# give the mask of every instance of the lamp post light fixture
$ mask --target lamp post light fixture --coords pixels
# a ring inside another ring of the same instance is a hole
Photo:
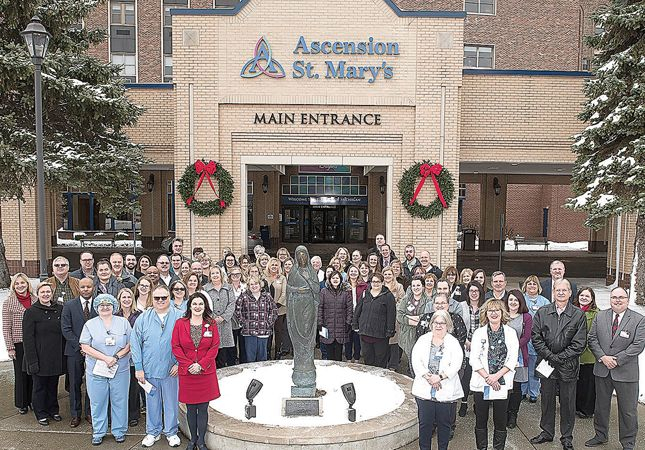
[[[47,32],[38,16],[34,16],[24,31],[20,33],[24,39],[34,66],[35,108],[37,179],[38,236],[38,240],[40,272],[39,276],[41,281],[47,279],[46,244],[45,221],[45,200],[44,177],[43,135],[42,114],[42,81],[41,68],[43,60],[46,56],[49,42],[51,35]]]

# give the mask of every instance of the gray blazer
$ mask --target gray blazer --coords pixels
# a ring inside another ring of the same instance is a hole
[[[596,359],[593,372],[597,377],[606,377],[610,375],[614,381],[623,382],[639,382],[639,369],[638,356],[645,348],[645,316],[629,309],[626,310],[613,339],[610,334],[614,315],[612,308],[598,312],[593,322],[588,337],[588,345]],[[617,360],[618,366],[610,370],[602,363],[597,361],[604,355],[615,356]]]

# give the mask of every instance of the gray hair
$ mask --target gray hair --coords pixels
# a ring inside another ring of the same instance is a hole
[[[429,326],[432,330],[432,327],[437,318],[444,318],[444,319],[446,323],[447,331],[448,333],[452,333],[454,327],[453,322],[448,311],[443,310],[439,310],[434,312],[431,319],[429,323]]]

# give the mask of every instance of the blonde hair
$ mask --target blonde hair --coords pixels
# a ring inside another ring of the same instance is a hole
[[[55,290],[52,284],[46,281],[44,281],[39,283],[35,291],[36,295],[38,295],[41,288],[46,287],[50,287],[51,291],[52,289],[52,295],[54,291]]]
[[[26,282],[28,287],[28,291],[31,297],[34,294],[32,285],[31,284],[29,277],[25,274],[21,272],[16,274],[15,274],[11,281],[10,287],[10,291],[11,293],[15,293],[15,284],[18,279],[21,279]]]
[[[529,275],[531,276],[527,277],[522,286],[522,292],[526,293],[527,285],[529,282],[533,282],[537,284],[538,288],[538,294],[539,296],[542,292],[542,287],[540,283],[539,278],[535,275]]]
[[[469,274],[471,278],[471,282],[472,280],[473,270],[469,268],[464,268],[461,272],[459,276],[459,284],[463,284],[464,283],[463,279],[465,274]]]
[[[480,309],[480,326],[486,326],[489,322],[487,315],[487,312],[495,307],[497,307],[501,312],[501,324],[507,324],[510,318],[504,301],[495,299],[490,299],[483,304]]]
[[[278,268],[277,277],[278,278],[283,274],[281,261],[276,257],[270,257],[265,269],[263,270],[264,276],[265,278],[269,278],[273,276],[272,275],[269,269],[272,263],[276,263]]]
[[[137,302],[134,295],[133,291],[129,288],[125,287],[118,291],[117,297],[117,301],[119,305],[120,310],[123,311],[123,306],[121,302],[121,298],[124,293],[130,293],[130,294],[132,298],[132,304],[130,308],[130,314],[134,313],[139,311],[137,307]]]

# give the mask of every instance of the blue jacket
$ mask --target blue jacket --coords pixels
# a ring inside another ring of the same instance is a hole
[[[176,321],[182,317],[182,312],[170,306],[164,320],[163,325],[156,311],[152,308],[145,311],[137,318],[131,337],[131,347],[132,359],[136,370],[143,370],[146,378],[168,378],[171,367],[178,363],[172,352],[171,342],[173,329]]]

